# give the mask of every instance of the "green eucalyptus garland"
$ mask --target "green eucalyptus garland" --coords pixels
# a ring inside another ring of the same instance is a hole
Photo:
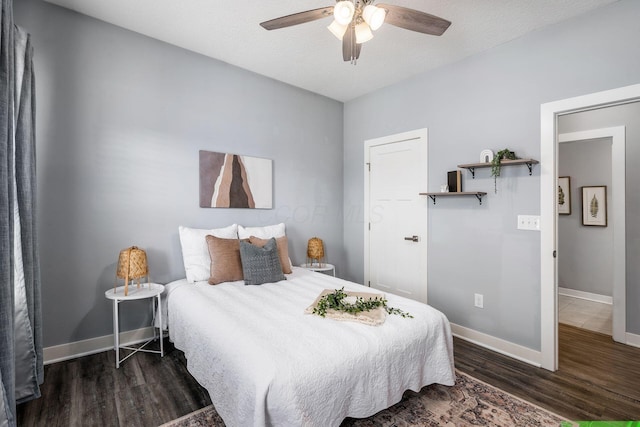
[[[314,309],[312,313],[324,317],[329,309],[355,314],[365,311],[369,311],[382,306],[389,314],[394,314],[406,318],[413,318],[412,315],[399,309],[387,306],[387,300],[383,298],[365,299],[361,297],[356,297],[355,303],[350,303],[343,300],[349,295],[344,292],[344,288],[337,289],[333,292],[322,297]]]

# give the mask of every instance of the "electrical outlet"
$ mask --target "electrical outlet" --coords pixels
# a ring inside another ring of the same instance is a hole
[[[524,230],[540,231],[540,216],[534,215],[518,215],[517,220],[517,229]]]
[[[481,294],[476,294],[478,293],[474,294],[474,306],[478,308],[483,308],[483,295]]]

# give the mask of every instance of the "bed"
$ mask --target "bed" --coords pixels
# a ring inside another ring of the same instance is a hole
[[[376,292],[370,288],[326,275],[294,267],[283,281],[255,286],[246,286],[243,281],[228,282],[213,286],[204,281],[190,283],[185,279],[166,284],[169,336],[175,347],[185,352],[188,370],[201,385],[206,388],[217,411],[228,426],[338,426],[345,417],[361,418],[370,416],[398,402],[406,390],[419,391],[422,387],[434,383],[453,385],[455,381],[452,341],[449,322],[442,313],[427,305],[391,294],[386,295],[388,305],[409,312],[413,318],[390,315],[382,325],[374,326],[325,318],[303,312],[323,290],[343,288],[347,291]]]

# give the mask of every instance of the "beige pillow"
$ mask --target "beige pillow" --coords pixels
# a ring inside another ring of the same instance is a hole
[[[276,242],[279,259],[282,266],[282,272],[286,274],[292,274],[291,265],[289,260],[288,247],[288,240],[286,236],[276,237]],[[252,244],[259,247],[263,247],[268,243],[269,239],[262,239],[254,236],[250,236],[249,241]]]
[[[211,261],[210,266],[210,276],[208,280],[209,284],[214,285],[225,282],[244,280],[242,265],[240,255],[240,239],[230,239],[220,238],[207,234],[206,239]]]

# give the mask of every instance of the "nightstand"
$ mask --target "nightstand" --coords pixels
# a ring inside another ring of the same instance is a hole
[[[313,271],[320,272],[331,272],[331,273],[335,278],[335,266],[332,264],[326,263],[322,263],[322,267],[316,263],[311,264],[307,263],[304,264],[301,264],[300,267]]]
[[[119,368],[120,364],[133,355],[138,352],[143,352],[156,353],[163,357],[162,322],[161,295],[164,290],[164,286],[156,283],[142,283],[138,289],[135,285],[130,285],[128,295],[124,296],[124,286],[117,287],[114,293],[114,289],[110,289],[105,292],[105,297],[113,301],[114,349],[116,353],[116,368]],[[157,310],[158,316],[160,346],[160,350],[154,350],[144,349],[145,346],[156,339],[156,329],[153,324],[154,337],[145,342],[138,347],[121,346],[119,338],[119,306],[121,302],[136,300],[142,299],[151,299],[152,310]],[[133,351],[120,360],[120,349],[125,349]]]

